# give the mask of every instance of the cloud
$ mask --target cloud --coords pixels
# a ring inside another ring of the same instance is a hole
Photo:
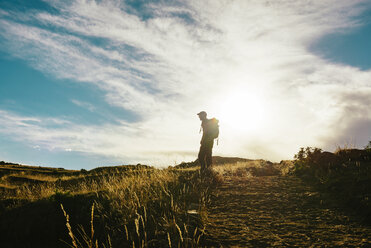
[[[80,107],[88,109],[90,112],[94,112],[96,109],[96,108],[93,104],[86,102],[81,101],[74,99],[72,99],[71,102]]]
[[[2,124],[0,128],[0,132],[17,141],[28,144],[30,147],[34,147],[51,151],[77,151],[82,153],[93,154],[116,159],[122,159],[129,163],[134,163],[143,162],[158,165],[164,165],[165,161],[181,160],[187,158],[194,157],[194,152],[187,150],[182,150],[175,147],[170,151],[163,149],[166,140],[158,141],[148,128],[139,124],[121,122],[120,125],[107,124],[102,126],[94,125],[79,125],[60,119],[40,118],[29,118],[5,111],[0,111],[0,120]]]
[[[25,137],[28,142],[54,147],[110,156],[122,156],[128,159],[151,160],[156,152],[158,161],[171,161],[168,154],[191,154],[197,151],[198,138],[197,133],[199,123],[194,114],[204,109],[221,119],[221,145],[215,149],[219,154],[255,157],[277,160],[291,157],[300,146],[327,146],[334,137],[358,137],[363,133],[351,131],[354,126],[365,121],[355,116],[356,111],[370,117],[369,107],[371,72],[344,65],[333,64],[318,57],[309,51],[310,45],[324,35],[334,32],[344,32],[362,24],[356,17],[369,6],[366,1],[285,1],[191,1],[147,3],[142,6],[147,15],[144,19],[142,12],[120,1],[54,1],[48,2],[58,9],[58,13],[48,13],[42,10],[15,14],[11,18],[2,10],[0,14],[0,30],[4,49],[9,49],[12,55],[26,60],[37,69],[58,78],[67,78],[77,82],[91,84],[103,90],[107,103],[132,111],[141,116],[140,122],[133,124],[94,126],[84,126],[72,122],[67,129],[42,126],[45,120],[37,117],[25,117],[7,113],[5,120],[9,125],[2,131],[11,130],[15,137]],[[243,92],[246,98],[255,97],[262,110],[259,118],[245,108],[238,111],[238,115],[251,115],[249,122],[256,122],[257,129],[237,129],[232,119],[227,126],[221,110],[229,98],[233,98],[236,93]],[[93,111],[95,107],[73,99],[75,104]],[[339,120],[349,118],[341,129],[333,128]],[[34,118],[35,123],[27,123],[27,119]]]

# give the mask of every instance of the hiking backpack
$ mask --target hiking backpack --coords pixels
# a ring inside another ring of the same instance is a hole
[[[219,121],[215,118],[211,118],[213,119],[210,119],[208,124],[208,126],[209,124],[208,129],[210,136],[211,137],[214,139],[218,138],[219,134],[219,123],[218,125]]]

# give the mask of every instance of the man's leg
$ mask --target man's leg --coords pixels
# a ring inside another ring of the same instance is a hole
[[[201,167],[201,171],[203,171],[204,170],[206,165],[205,164],[205,148],[202,144],[199,151],[198,157]]]
[[[206,166],[207,168],[211,168],[212,164],[212,156],[213,140],[212,142],[208,144],[206,149],[204,150],[206,150],[205,154]]]
[[[205,158],[206,162],[206,168],[211,168],[212,164],[212,148],[209,148],[207,151],[206,156],[205,154],[206,160]]]

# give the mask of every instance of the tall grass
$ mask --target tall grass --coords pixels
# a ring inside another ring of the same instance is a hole
[[[91,236],[87,235],[84,227],[73,227],[70,223],[68,210],[62,207],[71,241],[71,247],[146,247],[197,247],[203,234],[203,221],[206,217],[205,205],[208,200],[210,185],[201,182],[200,178],[196,171],[190,172],[180,172],[176,170],[166,169],[168,170],[140,170],[133,174],[123,177],[107,177],[98,185],[94,185],[90,188],[97,196],[91,212]],[[93,228],[93,218],[96,218],[99,231],[95,232]],[[96,210],[94,215],[94,205]]]
[[[10,226],[4,230],[9,231],[8,236],[17,237],[16,241],[5,240],[9,245],[21,244],[25,241],[35,244],[48,242],[48,247],[78,247],[198,247],[202,241],[207,217],[206,205],[210,200],[210,196],[213,188],[218,182],[216,174],[212,172],[201,177],[198,168],[184,170],[171,168],[162,170],[143,166],[131,166],[117,168],[100,168],[90,171],[74,172],[70,174],[64,170],[62,175],[57,173],[40,174],[28,168],[22,171],[21,167],[11,173],[7,170],[0,176],[1,196],[0,209],[2,220]],[[24,222],[19,218],[14,222],[14,216],[26,213]],[[39,216],[40,221],[33,221],[34,217],[43,212],[48,216]],[[15,235],[12,230],[22,230],[24,225],[24,230]],[[20,227],[20,222],[26,223]]]
[[[279,164],[275,164],[268,161],[262,160],[253,160],[247,161],[242,162],[232,163],[221,164],[214,166],[213,170],[219,175],[219,179],[225,176],[237,176],[244,177],[263,176],[276,175],[281,174],[281,169]]]

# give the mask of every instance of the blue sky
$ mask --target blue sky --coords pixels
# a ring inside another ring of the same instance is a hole
[[[299,148],[305,146],[316,146],[332,151],[338,146],[364,147],[371,138],[371,48],[371,3],[367,1],[340,1],[330,0],[293,3],[285,0],[264,3],[260,1],[130,1],[84,1],[80,0],[60,1],[18,1],[0,1],[0,152],[0,160],[29,164],[80,169],[108,165],[144,163],[159,166],[165,166],[196,159],[199,143],[199,121],[196,115],[201,109],[220,119],[220,145],[213,150],[218,155],[269,159],[275,161],[292,158]]]
[[[371,69],[371,51],[370,47],[371,41],[371,10],[365,10],[362,14],[354,18],[359,21],[360,25],[349,30],[342,32],[328,33],[330,34],[325,35],[312,44],[312,50],[319,56],[332,62],[339,63],[356,67],[366,71]]]

